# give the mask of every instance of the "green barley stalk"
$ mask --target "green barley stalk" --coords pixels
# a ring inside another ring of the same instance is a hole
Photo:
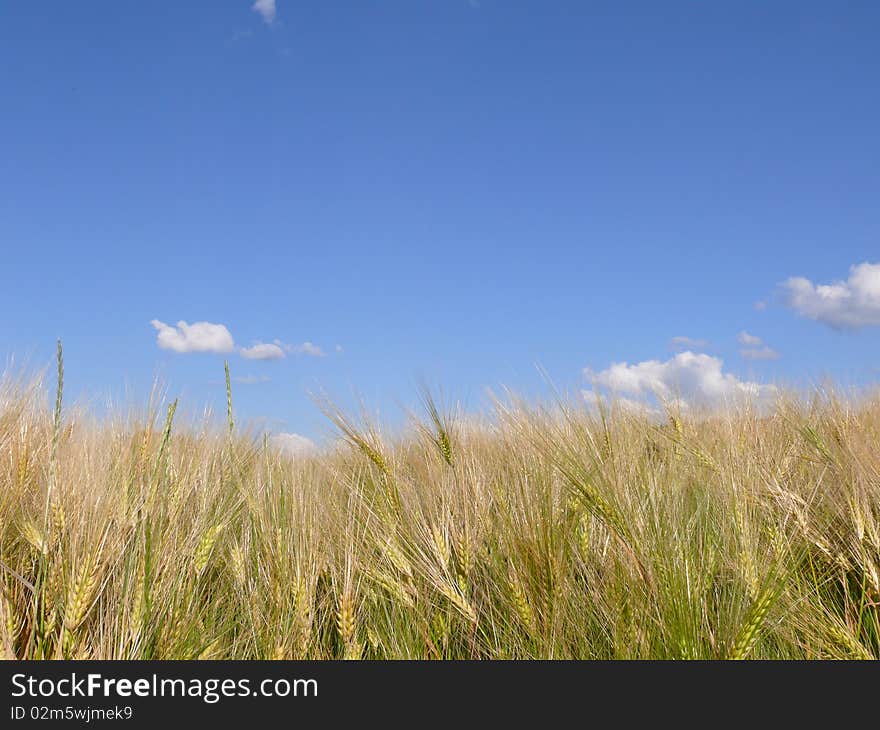
[[[754,598],[736,637],[729,658],[735,660],[746,659],[759,639],[769,612],[784,592],[791,576],[791,566],[800,564],[805,554],[805,547],[799,547],[794,550],[787,550],[791,543],[780,546],[774,563],[765,577],[763,584]]]
[[[173,420],[178,405],[178,401],[176,398],[169,407],[167,413],[159,450],[154,468],[153,479],[155,479],[162,464],[164,456],[170,440]]]
[[[423,405],[434,428],[436,434],[429,434],[432,442],[434,443],[445,462],[450,466],[454,466],[454,458],[451,438],[446,418],[441,413],[427,385],[422,384],[419,388]]]
[[[234,430],[233,410],[232,403],[232,394],[230,373],[228,361],[224,361],[225,378],[227,405],[227,413],[228,429],[231,436]]]
[[[767,585],[755,599],[737,636],[730,657],[733,661],[746,659],[757,642],[765,619],[779,593],[778,586],[771,583]]]

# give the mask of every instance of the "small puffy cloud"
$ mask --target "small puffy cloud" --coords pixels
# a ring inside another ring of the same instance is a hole
[[[685,336],[676,336],[671,339],[669,345],[670,349],[677,352],[688,350],[702,350],[708,348],[710,344],[709,342],[703,339],[695,339]]]
[[[231,352],[234,348],[234,341],[230,332],[224,325],[207,322],[196,322],[189,324],[181,319],[176,326],[171,326],[154,318],[150,323],[157,331],[157,343],[160,348],[181,353],[203,352],[220,353]]]
[[[344,348],[339,344],[338,343],[335,347],[335,353],[340,354],[344,353]]]
[[[296,345],[290,345],[276,339],[271,344],[258,341],[248,348],[241,349],[240,354],[247,359],[258,360],[277,360],[285,358],[288,353],[316,357],[324,357],[325,353],[322,348],[309,341]]]
[[[768,304],[765,300],[759,300],[754,302],[753,307],[756,311],[763,311],[767,308]]]
[[[866,326],[880,326],[880,263],[874,264],[865,262],[851,267],[848,279],[827,284],[815,284],[807,278],[793,277],[783,283],[788,306],[804,317],[824,323],[836,329],[856,329]]]
[[[254,360],[277,360],[285,358],[285,350],[284,345],[277,340],[271,343],[256,342],[250,347],[241,349],[240,353],[244,358]]]
[[[290,351],[298,354],[316,357],[324,357],[325,353],[322,348],[308,341],[301,344],[292,346],[289,347]]]
[[[776,391],[776,387],[741,380],[731,373],[723,371],[723,361],[719,358],[686,350],[665,361],[651,360],[630,365],[625,362],[612,364],[609,368],[597,373],[585,369],[585,375],[593,381],[594,386],[604,388],[616,398],[652,396],[662,401],[679,400],[688,405],[703,407],[714,407],[742,397],[770,399]]]
[[[738,336],[738,341],[742,346],[753,347],[761,346],[763,343],[762,339],[745,331],[741,331]]]
[[[745,348],[740,350],[740,354],[744,359],[753,360],[776,360],[780,358],[780,354],[775,350],[768,346],[760,346],[762,347]]]
[[[770,347],[765,345],[763,339],[745,331],[741,331],[738,336],[738,342],[744,347],[740,350],[740,354],[744,359],[753,360],[778,360],[780,356],[778,352]]]
[[[252,6],[253,11],[259,14],[266,23],[271,25],[276,20],[276,0],[256,0]]]
[[[281,451],[291,456],[298,457],[310,455],[317,451],[317,446],[312,440],[302,435],[295,433],[282,433],[274,434],[270,439],[270,442]]]

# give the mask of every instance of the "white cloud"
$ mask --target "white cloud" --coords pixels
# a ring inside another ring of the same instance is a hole
[[[201,352],[224,353],[232,351],[234,347],[234,341],[229,331],[224,325],[207,322],[196,322],[189,324],[181,319],[175,327],[153,318],[150,323],[157,331],[157,343],[160,348],[182,353]]]
[[[776,360],[780,358],[780,354],[775,350],[768,346],[761,346],[759,347],[745,348],[740,350],[740,354],[744,359],[755,360]]]
[[[265,343],[258,341],[248,348],[241,348],[240,353],[244,358],[255,360],[276,360],[285,358],[285,349],[283,343],[277,340],[272,343]]]
[[[652,408],[646,401],[614,395],[605,401],[608,405],[615,406],[626,412],[645,417],[652,417],[657,415],[661,412],[657,408]],[[586,389],[580,392],[584,399],[590,407],[597,407],[600,396],[593,390]]]
[[[685,336],[676,336],[671,339],[669,345],[670,349],[677,352],[685,350],[700,350],[708,348],[710,344],[709,342],[703,339],[695,339]]]
[[[855,329],[865,326],[880,326],[880,263],[874,264],[865,262],[851,267],[849,278],[845,281],[837,281],[830,284],[815,284],[808,279],[801,277],[791,277],[782,285],[787,291],[787,304],[799,314],[810,319],[824,323],[836,329]]]
[[[229,353],[236,349],[232,335],[224,325],[207,322],[197,322],[190,324],[182,320],[174,327],[155,319],[150,322],[157,331],[157,343],[160,348],[183,353],[198,352]],[[325,352],[321,347],[307,340],[299,345],[289,345],[276,338],[271,342],[256,341],[249,347],[239,349],[239,353],[243,358],[251,360],[282,360],[290,353],[314,357],[325,357]],[[337,346],[337,351],[341,353],[341,347]]]
[[[299,345],[290,346],[289,348],[293,353],[316,357],[324,357],[325,353],[322,348],[308,341],[306,341]]]
[[[272,343],[256,342],[251,347],[241,349],[240,354],[247,359],[260,360],[277,360],[285,358],[287,353],[316,357],[324,357],[325,353],[322,348],[309,341],[296,345],[287,344],[276,338]]]
[[[738,336],[738,341],[741,345],[749,347],[757,347],[762,345],[763,343],[762,339],[745,331],[741,331]]]
[[[270,440],[274,446],[288,455],[297,457],[312,454],[317,451],[317,446],[312,440],[302,435],[295,433],[279,433],[272,436]]]
[[[757,311],[764,311],[768,305],[766,301],[762,300],[754,301],[753,308]]]
[[[716,406],[735,399],[745,397],[764,399],[771,398],[776,391],[774,386],[742,381],[733,374],[722,372],[723,360],[709,355],[685,351],[665,361],[651,360],[631,365],[625,362],[612,364],[609,368],[597,373],[587,369],[584,374],[597,386],[608,390],[616,398],[623,396],[640,397],[653,396],[662,401],[679,400],[690,406]]]
[[[779,359],[780,355],[777,351],[766,345],[762,339],[745,331],[741,331],[738,336],[738,341],[744,348],[740,350],[740,354],[744,359],[755,360],[774,360]]]
[[[257,0],[250,8],[256,13],[259,13],[263,20],[270,25],[275,22],[275,17],[276,11],[275,4],[275,0]]]
[[[260,15],[266,23],[271,25],[275,21],[276,15],[276,0],[256,0],[252,6],[252,10]]]

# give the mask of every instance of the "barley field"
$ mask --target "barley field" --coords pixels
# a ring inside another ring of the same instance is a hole
[[[119,412],[98,418],[63,403],[63,366],[59,347],[58,381],[7,374],[0,387],[0,650],[7,658],[244,659],[875,659],[880,657],[880,398],[868,395],[845,397],[827,391],[782,395],[769,411],[741,403],[712,414],[669,408],[661,418],[635,413],[610,401],[591,406],[573,396],[528,404],[508,395],[496,400],[494,413],[478,422],[423,392],[424,414],[402,433],[384,437],[379,427],[321,404],[340,439],[314,456],[290,456],[234,423],[231,396],[227,427],[180,418],[183,406],[154,398],[142,412]]]

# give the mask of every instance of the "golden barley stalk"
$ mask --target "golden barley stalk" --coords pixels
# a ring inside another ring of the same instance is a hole
[[[197,659],[200,660],[211,660],[222,656],[222,638],[218,637],[211,642],[198,654]]]
[[[244,552],[240,545],[235,545],[230,549],[229,558],[229,566],[233,576],[238,585],[243,588],[246,584],[246,566]]]
[[[55,487],[56,477],[56,464],[58,443],[60,439],[62,412],[62,404],[64,372],[62,342],[60,337],[57,342],[57,382],[55,406],[53,416],[53,428],[49,464],[49,486],[47,492],[47,500],[46,509],[48,514],[49,502]]]
[[[530,606],[521,582],[511,564],[508,571],[508,583],[516,612],[519,619],[525,628],[530,629],[534,629],[534,615]]]
[[[221,525],[215,525],[208,528],[204,533],[198,545],[194,554],[193,563],[196,573],[201,574],[207,565],[213,550],[214,545],[221,529]]]
[[[52,530],[51,545],[54,550],[60,543],[64,534],[66,525],[66,519],[64,510],[60,501],[57,497],[52,500],[50,509],[51,515],[51,524]]]
[[[29,465],[29,442],[25,431],[24,439],[25,437],[24,445],[19,455],[17,473],[17,484],[20,489],[24,487],[27,481]]]
[[[361,659],[362,647],[356,640],[356,612],[352,595],[349,588],[339,596],[336,620],[337,631],[343,644],[343,659]]]
[[[145,427],[138,458],[138,467],[140,472],[143,473],[146,467],[148,452],[152,439],[153,425],[152,421]]]
[[[308,583],[302,576],[297,576],[295,594],[295,627],[296,631],[295,646],[299,655],[304,655],[311,640],[313,607],[312,592]]]
[[[49,551],[49,546],[43,531],[32,521],[28,520],[21,526],[20,531],[21,535],[32,548],[42,555],[47,555]]]
[[[19,634],[19,624],[15,604],[11,598],[9,584],[0,586],[0,620],[2,620],[3,638],[3,644],[10,658],[15,658],[14,646]]]
[[[446,581],[440,581],[437,586],[440,593],[448,599],[457,610],[461,613],[464,618],[473,623],[477,623],[477,615],[475,610],[466,598],[460,584],[452,584]]]
[[[362,658],[363,650],[363,646],[361,643],[353,641],[345,645],[343,659],[348,661],[355,660],[359,660]]]
[[[93,602],[100,582],[104,539],[82,565],[67,594],[63,624],[67,632],[74,632],[84,621]]]
[[[439,564],[445,569],[450,565],[451,559],[451,552],[447,535],[438,526],[432,526],[431,530],[432,546]]]
[[[389,475],[390,471],[386,460],[378,450],[374,448],[365,440],[359,437],[356,442],[361,451],[372,461],[383,474]]]
[[[375,653],[380,648],[381,642],[378,635],[372,625],[367,627],[367,640],[370,646]]]
[[[187,627],[185,621],[185,616],[180,614],[172,614],[170,621],[166,623],[162,641],[163,653],[162,659],[181,659],[188,658],[180,655],[187,632]]]
[[[368,576],[372,580],[379,586],[384,589],[403,605],[409,608],[414,606],[413,598],[410,594],[411,586],[400,581],[398,577],[378,568],[373,568],[368,571]]]
[[[413,574],[412,566],[397,541],[393,536],[388,536],[383,544],[383,552],[395,568],[401,573],[411,578]]]
[[[355,617],[354,610],[350,593],[346,591],[339,597],[337,612],[337,627],[341,640],[346,644],[353,640],[355,632]]]
[[[63,574],[61,557],[56,553],[50,561],[48,568],[48,574],[45,586],[44,595],[44,601],[46,620],[45,633],[50,634],[54,631],[59,613],[59,604],[62,597],[63,589]]]
[[[473,567],[473,555],[470,547],[470,543],[466,531],[462,531],[457,535],[455,545],[456,549],[457,567],[461,576],[467,578],[470,574]]]

